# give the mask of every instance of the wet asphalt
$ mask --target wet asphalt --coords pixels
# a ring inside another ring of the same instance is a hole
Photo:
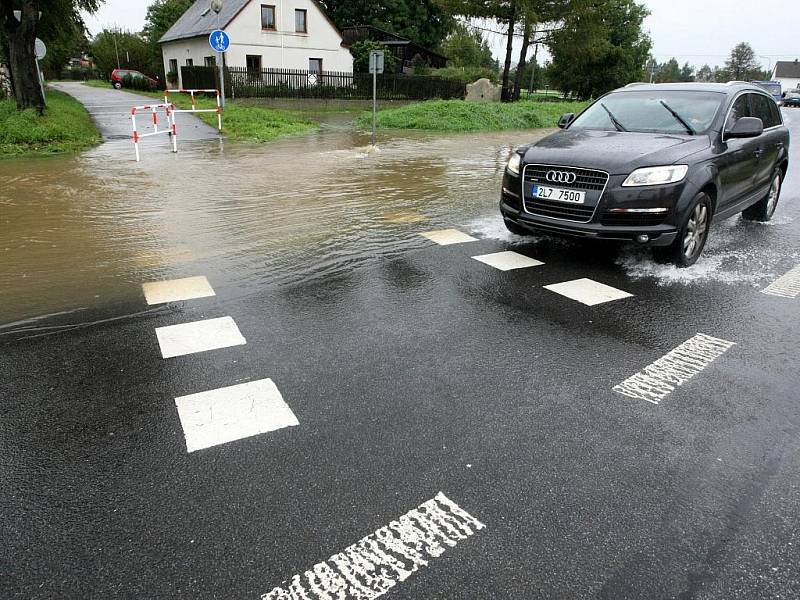
[[[800,374],[797,357],[800,334],[800,300],[766,295],[759,290],[800,262],[800,162],[795,151],[774,226],[733,220],[715,225],[706,264],[687,274],[651,264],[645,253],[543,238],[525,239],[500,233],[499,216],[454,223],[479,241],[442,247],[415,236],[429,224],[407,224],[416,242],[379,252],[357,237],[343,265],[288,277],[229,285],[224,255],[202,261],[188,275],[207,275],[217,296],[148,307],[135,285],[111,306],[95,306],[75,318],[53,315],[35,324],[0,329],[0,553],[3,598],[256,598],[442,492],[487,526],[390,590],[386,598],[753,599],[800,598]],[[274,380],[300,424],[187,454],[175,397],[264,378]],[[613,387],[699,332],[734,342],[735,346],[656,406],[612,392]],[[231,315],[247,344],[165,360],[160,354],[154,328]],[[632,297],[592,307],[558,296],[542,286],[585,277],[627,291]],[[536,268],[500,272],[470,257],[511,249],[546,263]]]
[[[158,99],[122,90],[116,90],[109,84],[108,88],[97,88],[84,85],[80,82],[57,82],[50,85],[55,89],[71,95],[84,105],[97,125],[104,140],[109,141],[117,140],[129,143],[132,135],[131,108],[135,106],[151,106],[155,103],[163,103],[163,99]],[[200,140],[220,137],[217,130],[207,125],[191,114],[182,113],[175,116],[180,140]],[[146,112],[137,119],[137,129],[144,134],[153,132],[152,112]],[[167,142],[152,138],[142,139],[142,144],[153,145],[160,143],[165,146]],[[166,116],[160,110],[157,117],[162,120],[161,130],[166,127]]]

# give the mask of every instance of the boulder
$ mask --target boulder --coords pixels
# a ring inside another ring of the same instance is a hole
[[[466,97],[466,101],[473,102],[499,102],[501,98],[501,86],[493,84],[488,78],[483,78],[473,83],[467,85]]]

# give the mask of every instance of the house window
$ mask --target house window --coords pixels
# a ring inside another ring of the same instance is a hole
[[[308,33],[307,22],[307,10],[303,9],[295,9],[295,31],[298,33]]]
[[[274,5],[261,5],[261,23],[262,29],[266,30],[275,31],[276,29],[276,14]]]
[[[186,66],[191,67],[193,66],[193,59],[191,58],[187,58],[186,61]]]
[[[261,73],[261,55],[246,55],[246,64],[248,75],[249,77],[254,79],[260,77]]]
[[[313,73],[322,74],[322,58],[309,58],[309,72]]]
[[[207,67],[215,67],[216,65],[216,57],[212,56],[208,56],[204,57],[204,65]]]
[[[169,72],[173,73],[177,73],[178,71],[178,63],[177,59],[170,59],[169,62]]]

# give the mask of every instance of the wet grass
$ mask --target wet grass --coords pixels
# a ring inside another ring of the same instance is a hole
[[[470,103],[458,100],[443,101],[439,100],[416,103],[401,107],[378,111],[377,124],[379,128],[410,129],[459,132],[478,131],[494,131],[514,129],[531,129],[555,127],[560,116],[568,112],[578,112],[586,106],[586,102],[546,102],[524,101],[513,103]],[[371,128],[371,113],[362,113],[357,122],[360,127]]]
[[[64,93],[50,89],[46,91],[47,106],[43,117],[39,117],[35,110],[18,111],[14,100],[0,100],[0,158],[20,157],[74,153],[99,144],[101,140],[100,134],[83,106],[76,100]]]

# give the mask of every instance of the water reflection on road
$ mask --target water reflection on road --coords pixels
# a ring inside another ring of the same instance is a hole
[[[398,134],[381,140],[381,153],[367,154],[368,137],[357,132],[326,129],[318,134],[288,139],[269,145],[223,144],[217,141],[183,143],[178,155],[170,155],[165,144],[151,143],[143,148],[143,163],[135,163],[128,143],[111,142],[79,157],[0,161],[0,324],[8,324],[60,313],[77,322],[82,311],[129,305],[140,296],[143,281],[202,274],[214,280],[215,287],[234,286],[246,291],[263,284],[332,275],[370,257],[426,244],[414,234],[420,230],[463,225],[482,215],[495,215],[502,169],[511,148],[542,135],[541,131],[450,135]]]

